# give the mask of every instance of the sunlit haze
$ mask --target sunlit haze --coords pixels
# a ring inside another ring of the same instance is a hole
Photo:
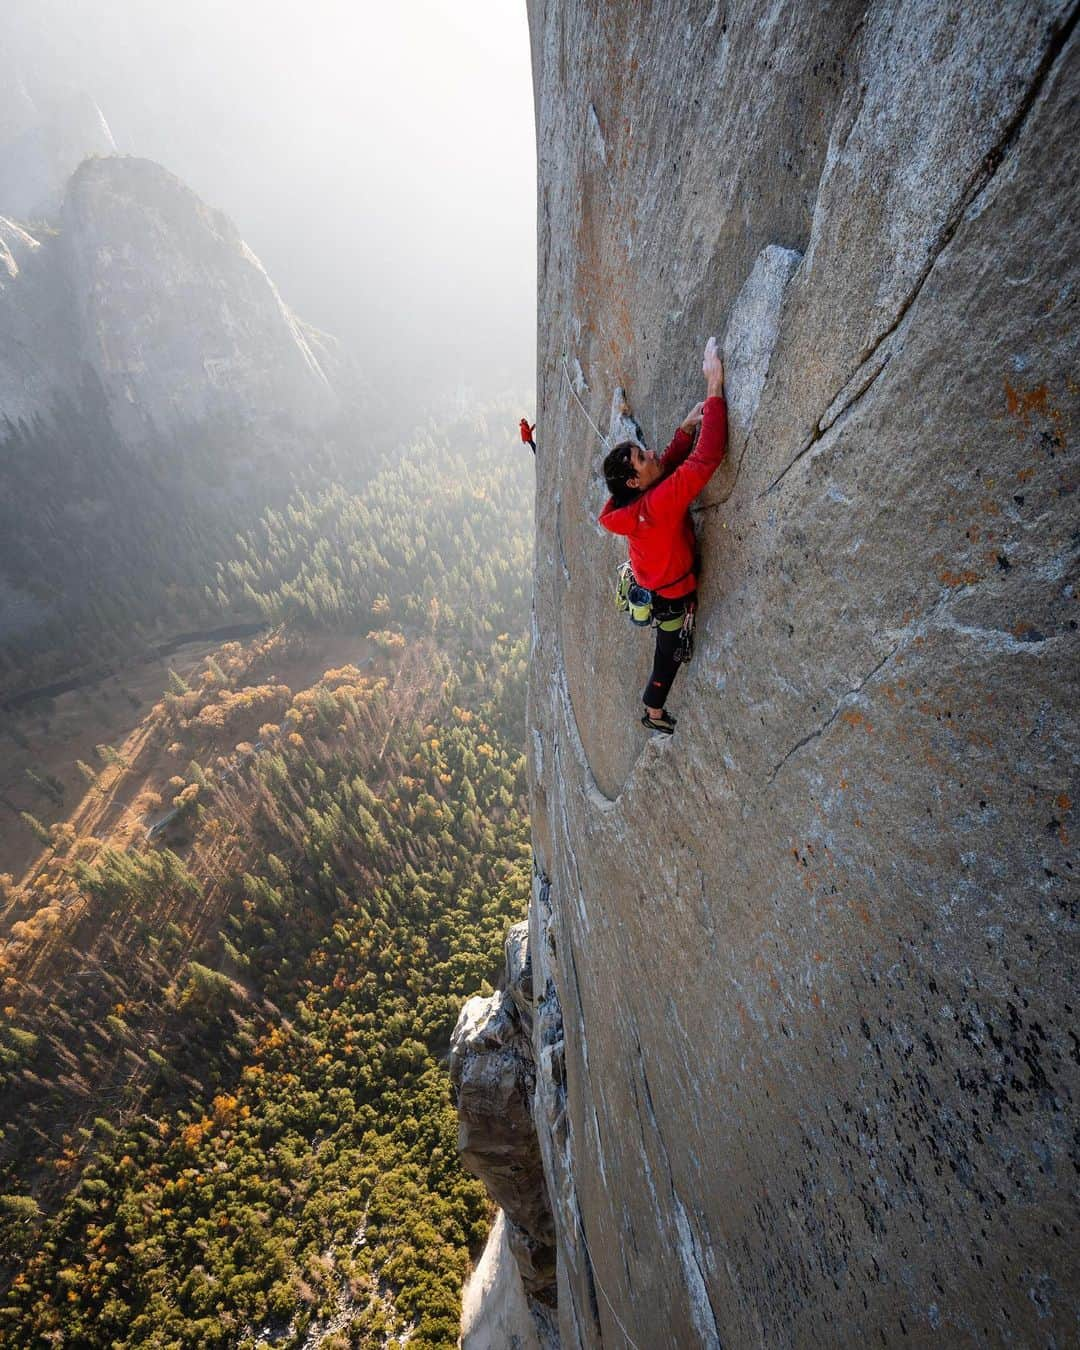
[[[100,104],[121,152],[156,159],[232,218],[301,317],[337,335],[364,361],[371,373],[399,390],[438,390],[464,381],[479,391],[531,380],[535,337],[535,159],[528,34],[522,0],[414,0],[407,6],[315,0],[302,7],[279,0],[193,0],[179,5],[130,0],[17,0],[5,12],[4,81],[15,71],[35,98],[84,89]]]

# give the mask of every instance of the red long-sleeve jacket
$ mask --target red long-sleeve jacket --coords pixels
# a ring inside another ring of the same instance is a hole
[[[660,459],[664,476],[633,501],[619,508],[610,497],[598,520],[610,532],[627,536],[631,567],[637,584],[673,600],[688,594],[696,588],[694,534],[688,505],[699,494],[725,455],[727,439],[727,410],[723,396],[706,399],[697,447],[690,453],[694,438],[680,428]]]

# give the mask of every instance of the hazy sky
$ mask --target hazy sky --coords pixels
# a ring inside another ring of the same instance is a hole
[[[532,378],[535,337],[535,156],[529,50],[524,0],[415,0],[399,5],[359,0],[7,0],[0,43],[9,48],[0,63],[0,79],[18,69],[31,93],[84,88],[101,105],[121,151],[157,159],[231,216],[300,316],[340,336],[377,368],[380,361],[424,387],[463,375],[480,390]]]

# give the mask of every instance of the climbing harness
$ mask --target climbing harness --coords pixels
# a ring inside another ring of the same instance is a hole
[[[664,597],[639,585],[634,577],[630,562],[626,561],[617,568],[614,602],[618,612],[627,614],[633,624],[644,628],[654,624],[664,632],[678,632],[680,636],[675,652],[675,660],[684,664],[692,659],[696,602],[690,601],[682,612],[669,618],[658,619],[654,612],[657,599],[664,601]],[[676,584],[691,573],[687,572],[684,576],[664,585],[668,586]]]

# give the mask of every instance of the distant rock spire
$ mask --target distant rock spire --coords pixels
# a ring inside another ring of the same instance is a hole
[[[118,150],[102,111],[88,94],[81,92],[36,104],[19,78],[0,97],[0,214],[22,221],[53,218],[59,211],[68,179],[81,162],[92,156],[112,156]]]

